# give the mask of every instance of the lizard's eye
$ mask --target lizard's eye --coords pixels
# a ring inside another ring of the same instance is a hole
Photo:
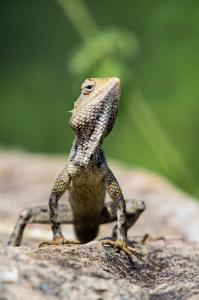
[[[89,84],[83,88],[84,94],[89,94],[94,88],[94,84]]]

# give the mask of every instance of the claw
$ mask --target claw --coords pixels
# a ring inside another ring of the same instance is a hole
[[[137,252],[134,248],[128,246],[126,242],[121,240],[111,241],[113,240],[106,240],[102,241],[102,244],[105,245],[109,245],[115,249],[125,251],[123,252],[129,256],[133,255],[132,254],[139,258],[142,258],[142,254]]]
[[[53,241],[45,241],[40,244],[39,243],[39,247],[42,247],[52,245],[57,245],[72,244],[80,244],[80,242],[75,240],[70,240],[64,239],[64,237],[63,236],[52,240]]]

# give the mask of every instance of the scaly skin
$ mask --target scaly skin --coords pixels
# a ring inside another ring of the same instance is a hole
[[[121,189],[115,177],[109,168],[106,161],[101,147],[104,137],[106,137],[113,127],[118,111],[120,95],[120,82],[118,78],[106,78],[102,79],[93,78],[84,80],[81,89],[81,93],[74,106],[70,123],[76,134],[69,157],[67,164],[58,177],[52,190],[49,200],[50,219],[53,235],[53,242],[43,242],[41,245],[52,244],[63,244],[72,242],[64,239],[61,227],[61,222],[58,209],[58,201],[67,189],[69,193],[69,200],[72,211],[72,221],[74,225],[76,235],[80,243],[85,243],[95,238],[98,232],[99,226],[103,222],[111,219],[111,214],[108,213],[108,206],[105,202],[105,194],[107,191],[117,208],[117,241],[107,241],[107,244],[113,245],[129,254],[129,250],[127,244],[127,228],[131,226],[135,221],[130,221],[136,219],[144,209],[144,202],[134,201],[137,205],[137,210],[131,211],[129,215],[131,215],[127,222],[128,210],[126,214],[126,206]],[[23,225],[29,223],[32,216],[30,212],[31,217],[26,219],[19,226],[20,218],[9,241],[9,244],[20,244],[24,227]]]

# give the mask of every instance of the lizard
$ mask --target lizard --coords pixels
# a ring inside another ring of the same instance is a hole
[[[114,239],[108,240],[104,239],[103,244],[110,245],[130,255],[132,249],[127,244],[127,231],[136,221],[145,208],[144,202],[140,200],[124,200],[123,193],[117,180],[107,163],[104,153],[101,147],[104,138],[109,134],[113,127],[118,111],[120,99],[120,78],[112,77],[107,78],[89,78],[84,81],[81,87],[81,94],[75,102],[70,120],[70,124],[75,132],[75,138],[66,165],[61,172],[56,180],[51,192],[49,199],[49,207],[45,206],[41,206],[25,209],[20,215],[8,242],[8,245],[19,246],[21,242],[24,229],[28,223],[51,223],[53,236],[53,240],[49,242],[43,242],[39,246],[50,245],[56,245],[86,243],[92,240],[97,236],[100,224],[118,220],[113,230],[113,235]],[[63,237],[61,223],[73,223],[78,241],[68,240]],[[58,206],[58,201],[67,189],[69,193],[69,203]],[[105,202],[105,197],[106,191],[113,201],[111,202]]]

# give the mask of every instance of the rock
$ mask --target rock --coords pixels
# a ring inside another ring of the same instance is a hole
[[[144,245],[135,242],[134,246],[135,250],[143,255],[142,258],[135,255],[129,257],[122,252],[116,253],[110,246],[103,246],[101,241],[94,241],[84,245],[47,246],[40,248],[30,248],[22,246],[18,248],[1,246],[0,251],[0,267],[1,277],[5,279],[0,283],[0,300],[43,299],[67,299],[72,300],[78,299],[83,300],[89,299],[93,300],[106,299],[127,299],[143,300],[151,299],[155,300],[170,299],[188,299],[199,294],[199,246],[194,244],[185,242],[181,240],[169,240],[149,241]]]

